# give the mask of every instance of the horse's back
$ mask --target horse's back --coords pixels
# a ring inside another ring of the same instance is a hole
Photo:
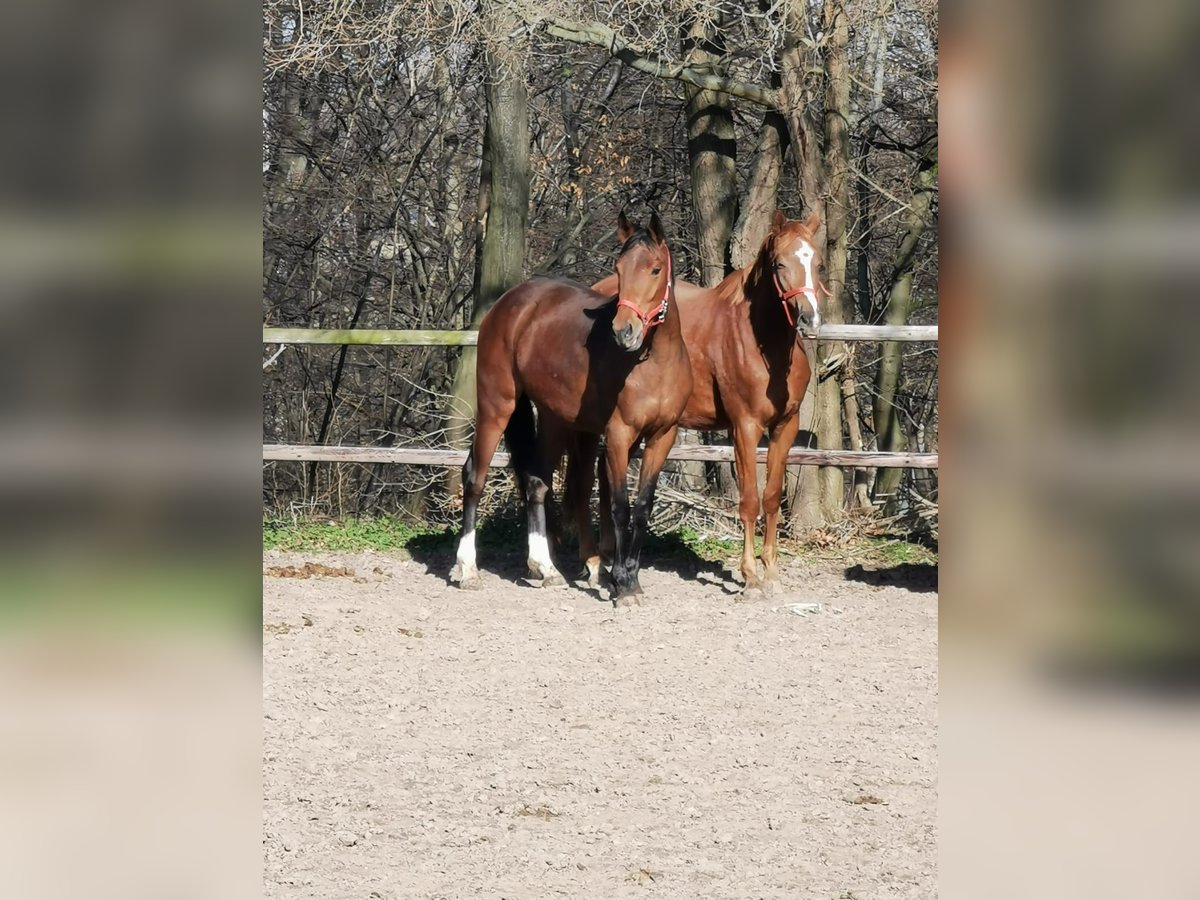
[[[507,300],[516,306],[540,305],[551,306],[563,303],[572,303],[582,305],[599,305],[607,299],[581,283],[564,278],[554,277],[534,277],[509,290],[500,300]]]
[[[484,339],[483,332],[505,327],[520,327],[530,324],[529,320],[534,318],[541,320],[547,316],[559,316],[564,313],[602,306],[606,299],[583,285],[576,282],[560,278],[539,277],[527,280],[504,293],[488,312],[480,326],[480,341]]]

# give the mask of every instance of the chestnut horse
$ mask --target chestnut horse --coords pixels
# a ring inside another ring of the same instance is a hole
[[[530,570],[545,586],[565,583],[551,560],[546,530],[545,501],[558,460],[578,432],[606,439],[606,477],[613,486],[610,521],[606,522],[613,548],[613,600],[639,596],[639,557],[659,474],[677,432],[677,421],[692,390],[692,375],[675,305],[671,254],[656,213],[643,230],[620,214],[617,233],[623,244],[615,264],[614,297],[566,280],[533,278],[506,292],[481,321],[478,335],[476,428],[471,450],[463,469],[464,501],[462,533],[451,578],[465,588],[479,588],[474,539],[476,511],[491,460],[503,432],[527,507]],[[625,480],[631,450],[644,437],[645,445],[632,524]]]
[[[731,274],[712,290],[677,281],[683,338],[692,365],[692,392],[679,423],[682,427],[704,430],[729,430],[733,441],[744,541],[741,565],[747,598],[778,590],[777,534],[787,455],[799,430],[799,408],[810,381],[810,365],[800,338],[814,336],[820,323],[817,290],[825,290],[818,278],[820,254],[815,236],[821,221],[816,213],[804,221],[790,221],[778,210],[755,262]],[[580,533],[580,555],[590,571],[599,567],[586,509],[592,481],[594,450],[585,445],[573,448],[568,467],[566,505],[575,511]],[[760,509],[755,448],[765,431],[769,435],[765,491],[761,499],[765,522],[762,556],[765,578],[759,579],[754,551],[756,524]],[[611,276],[593,286],[600,293],[612,291],[614,283]],[[612,540],[601,520],[601,549],[607,552]],[[600,486],[602,508],[607,487],[602,476]]]

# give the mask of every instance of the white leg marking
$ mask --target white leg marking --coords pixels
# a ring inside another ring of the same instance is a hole
[[[463,535],[460,540],[457,553],[457,561],[473,568],[476,562],[475,535],[474,531]]]
[[[531,532],[529,536],[529,561],[545,570],[553,567],[550,556],[547,538],[542,534]]]
[[[461,536],[456,557],[456,564],[451,573],[451,580],[461,583],[477,576],[475,541],[475,532],[471,532]]]
[[[529,536],[529,545],[528,566],[535,575],[540,575],[544,580],[559,583],[563,581],[552,561],[546,535],[530,531]]]
[[[585,564],[588,574],[588,583],[590,587],[596,588],[600,587],[600,578],[601,562],[600,557],[596,556],[588,559]]]

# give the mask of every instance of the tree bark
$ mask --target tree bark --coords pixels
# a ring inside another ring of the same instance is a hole
[[[848,55],[849,28],[847,12],[843,0],[826,0],[824,8],[824,27],[828,40],[825,56],[826,84],[825,115],[825,171],[828,182],[828,198],[826,204],[826,275],[832,296],[827,298],[825,322],[836,323],[853,321],[853,303],[847,301],[846,280],[850,191],[850,79]],[[830,377],[818,385],[819,422],[818,441],[821,449],[844,449],[841,386],[835,371],[847,360],[848,350],[844,342],[820,344],[819,360],[822,366],[831,368]],[[819,470],[821,512],[826,522],[837,521],[844,513],[845,495],[844,476],[841,468],[829,466]]]
[[[702,284],[707,287],[717,286],[731,270],[730,244],[738,210],[735,132],[730,97],[724,93],[687,84],[686,121],[693,210]],[[695,23],[689,30],[683,45],[685,61],[694,71],[718,76],[722,74],[717,64],[724,50],[711,36],[710,27]],[[690,483],[709,484],[711,494],[737,501],[738,487],[731,463],[680,463],[681,471]],[[685,435],[680,440],[696,442],[697,436]],[[717,437],[710,433],[702,438],[707,444]]]
[[[735,133],[730,99],[727,94],[688,85],[686,110],[692,199],[703,286],[714,287],[731,271],[729,246],[738,207]],[[685,58],[689,66],[698,71],[720,74],[718,63],[723,51],[706,26],[694,24],[684,42]],[[712,33],[720,33],[718,24]]]
[[[806,207],[805,212],[819,212],[824,223],[823,193],[824,178],[818,132],[809,108],[813,92],[807,70],[812,61],[812,53],[800,38],[809,32],[806,19],[806,6],[798,0],[791,0],[785,7],[784,21],[785,35],[780,63],[780,110],[788,125],[790,139],[799,172],[801,193]],[[824,224],[817,239],[824,240]]]
[[[734,268],[743,268],[754,261],[770,229],[771,218],[778,205],[778,195],[784,157],[789,143],[787,122],[777,110],[767,110],[764,115],[750,180],[741,205],[741,210],[730,245],[731,262]]]
[[[795,0],[785,6],[784,21],[786,33],[781,58],[781,83],[782,113],[788,125],[790,141],[799,173],[801,192],[806,208],[796,214],[819,213],[822,223],[816,238],[819,245],[825,241],[824,167],[816,127],[808,109],[813,90],[806,71],[812,55],[800,38],[807,33],[806,6]],[[815,342],[806,342],[813,377],[800,408],[800,432],[797,441],[806,447],[820,447],[821,429],[828,431],[831,399],[840,421],[840,397],[835,385],[833,391],[821,388]],[[806,467],[788,477],[789,519],[794,530],[804,531],[819,527],[824,523],[825,513],[822,507],[822,477],[817,469]],[[822,315],[828,315],[828,304],[823,304]]]
[[[523,279],[528,222],[531,173],[529,107],[525,76],[526,42],[517,28],[520,21],[511,8],[498,0],[483,4],[486,69],[491,75],[486,86],[486,118],[479,191],[479,233],[477,244],[474,289],[475,302],[468,323],[475,328],[498,298]],[[448,414],[447,434],[452,447],[465,447],[473,424],[475,403],[476,350],[464,347],[456,370]],[[451,472],[447,483],[452,492],[459,488],[459,473]]]
[[[937,147],[933,143],[929,154],[922,160],[906,220],[906,232],[900,244],[884,314],[885,325],[906,323],[910,309],[915,255],[921,239],[930,224],[932,204],[937,185]],[[896,407],[895,400],[901,377],[902,364],[901,345],[896,342],[883,342],[876,380],[873,412],[879,450],[886,452],[900,451],[907,446],[908,439],[905,427]],[[895,494],[903,474],[902,470],[884,469],[877,475],[872,499],[877,504],[883,503],[885,513],[892,514],[895,509]]]

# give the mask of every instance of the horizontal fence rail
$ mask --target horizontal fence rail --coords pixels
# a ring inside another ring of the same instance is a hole
[[[476,346],[478,332],[473,330],[320,329],[263,327],[263,342],[269,344],[305,344],[383,346]],[[465,460],[467,451],[454,449],[268,444],[263,446],[263,461],[313,461],[359,463],[385,463],[450,467],[461,465]],[[938,453],[882,453],[878,452],[793,448],[788,452],[787,463],[862,468],[938,468]],[[938,342],[938,325],[902,325],[824,324],[819,329],[818,340],[866,341]],[[731,462],[734,458],[732,446],[677,445],[669,452],[668,459],[686,461]],[[506,467],[509,461],[507,453],[497,452],[492,461],[492,467]],[[760,464],[766,461],[767,449],[757,450]]]
[[[466,460],[466,450],[423,448],[397,448],[349,446],[269,444],[263,446],[263,460],[268,461],[309,461],[375,463],[391,463],[438,466],[459,466]],[[787,457],[788,464],[831,465],[860,468],[886,467],[932,469],[938,467],[938,453],[882,453],[878,452],[792,448]],[[720,462],[734,460],[733,446],[675,445],[667,456],[669,460]],[[497,452],[492,459],[491,467],[503,467],[509,465],[508,453]],[[758,448],[757,453],[759,463],[766,463],[767,448]]]
[[[328,329],[263,327],[263,342],[273,344],[309,344],[387,346],[474,346],[477,342],[477,331],[469,330]],[[823,324],[818,330],[818,340],[865,341],[938,342],[938,325],[902,325]]]

